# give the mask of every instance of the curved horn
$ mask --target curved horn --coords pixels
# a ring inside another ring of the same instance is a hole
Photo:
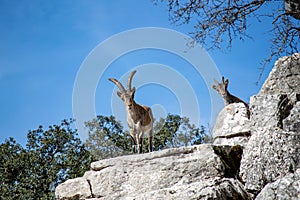
[[[128,78],[127,84],[127,88],[130,92],[131,90],[131,85],[132,79],[134,75],[136,72],[136,70],[135,70],[131,72]]]
[[[118,86],[122,93],[126,93],[126,91],[122,84],[117,80],[113,78],[109,78],[110,81],[114,83]]]

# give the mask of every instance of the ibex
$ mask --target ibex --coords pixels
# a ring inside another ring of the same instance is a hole
[[[216,85],[212,85],[212,88],[216,90],[222,97],[226,106],[227,105],[234,103],[242,103],[246,106],[247,110],[248,118],[250,115],[249,108],[248,104],[239,98],[229,93],[228,88],[227,90],[229,82],[228,77],[224,82],[224,77],[222,77],[222,81],[223,82],[219,83],[215,80]]]
[[[136,89],[135,87],[131,88],[132,79],[136,71],[132,71],[128,77],[127,86],[127,91],[119,81],[113,78],[109,78],[109,80],[116,84],[121,92],[117,91],[117,94],[125,104],[127,115],[127,123],[130,129],[130,133],[132,140],[132,153],[142,153],[142,144],[144,133],[148,133],[149,143],[148,149],[150,153],[152,150],[152,135],[154,119],[152,113],[151,108],[147,106],[137,104],[134,99]]]

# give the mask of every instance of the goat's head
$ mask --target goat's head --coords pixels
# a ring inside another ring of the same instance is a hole
[[[124,87],[119,81],[113,78],[109,78],[109,80],[116,84],[120,90],[121,91],[117,91],[117,95],[121,98],[124,103],[127,109],[128,108],[130,110],[132,109],[134,102],[134,96],[136,89],[135,87],[131,88],[131,84],[132,80],[133,77],[136,72],[137,71],[132,71],[129,76],[128,78],[127,85],[127,91]]]
[[[223,82],[219,83],[215,80],[214,80],[216,85],[212,85],[212,88],[216,90],[222,97],[226,97],[227,93],[228,95],[228,89],[227,91],[229,81],[228,78],[224,81],[224,77],[222,77],[222,81]]]

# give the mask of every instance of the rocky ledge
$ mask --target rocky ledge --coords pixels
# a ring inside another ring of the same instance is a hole
[[[251,199],[249,194],[244,190],[243,186],[239,181],[235,179],[238,173],[242,151],[241,146],[216,146],[208,145],[203,145],[170,149],[139,155],[132,155],[103,160],[91,164],[91,171],[86,172],[83,177],[69,180],[60,185],[56,189],[56,197],[62,199],[137,199],[222,199],[229,197],[237,199]]]

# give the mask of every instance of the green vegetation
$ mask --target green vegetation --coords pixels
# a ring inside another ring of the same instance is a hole
[[[54,199],[54,191],[56,186],[60,183],[68,179],[80,176],[88,169],[92,159],[89,152],[85,148],[77,136],[77,132],[73,129],[71,127],[73,120],[63,120],[60,125],[55,125],[51,126],[45,131],[41,125],[38,129],[27,132],[28,141],[25,149],[12,138],[9,138],[6,142],[0,145],[0,199]]]
[[[81,176],[90,168],[90,163],[94,160],[109,158],[127,154],[131,154],[131,139],[129,133],[123,129],[123,126],[114,117],[98,116],[98,117],[86,123],[89,136],[86,142],[83,144],[78,137],[77,131],[72,127],[75,120],[64,120],[58,125],[49,126],[46,130],[41,125],[35,130],[29,131],[27,135],[28,140],[25,148],[17,143],[13,138],[9,138],[6,142],[0,145],[0,199],[54,199],[54,191],[57,185],[69,179]],[[188,118],[169,114],[165,119],[161,119],[156,122],[154,129],[155,133],[153,141],[153,146],[155,151],[168,148],[198,144],[202,143],[205,136],[205,130],[203,126],[199,128],[192,124]],[[147,138],[144,141],[144,152],[147,152]]]
[[[88,130],[89,136],[85,144],[96,160],[114,157],[122,155],[130,154],[132,146],[131,139],[129,132],[124,130],[120,122],[119,122],[112,116],[108,117],[102,116],[97,116],[97,118],[85,123]],[[153,146],[153,150],[155,151],[173,147],[185,146],[204,143],[203,142],[205,135],[205,129],[202,125],[199,129],[193,124],[191,124],[189,118],[185,117],[181,117],[178,115],[173,115],[169,114],[165,119],[161,119],[155,123],[154,127]],[[143,152],[147,152],[148,140],[146,134],[143,143]]]

